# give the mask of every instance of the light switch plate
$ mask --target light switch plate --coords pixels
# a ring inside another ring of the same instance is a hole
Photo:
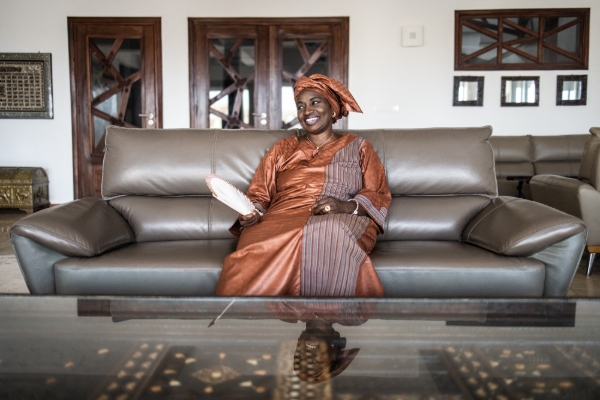
[[[402,26],[401,45],[404,47],[408,47],[423,46],[424,41],[423,38],[424,34],[424,30],[423,26],[412,25],[412,26]]]

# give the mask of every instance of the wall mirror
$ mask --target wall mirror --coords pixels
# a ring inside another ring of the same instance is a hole
[[[472,76],[454,76],[453,103],[454,106],[483,106],[484,77]]]
[[[528,77],[501,77],[501,106],[539,106],[539,76],[530,76]]]
[[[562,106],[565,105],[586,105],[587,89],[587,75],[559,75],[557,78],[557,82],[556,105]]]

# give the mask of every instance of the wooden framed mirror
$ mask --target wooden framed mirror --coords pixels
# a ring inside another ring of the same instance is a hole
[[[589,45],[590,8],[548,8],[544,9],[516,9],[455,11],[455,70],[543,70],[588,69]]]
[[[574,105],[576,106],[581,105],[586,105],[587,91],[587,75],[558,75],[557,79],[556,106]]]
[[[454,76],[453,102],[453,106],[483,106],[484,76]]]
[[[539,76],[521,76],[517,77],[501,77],[501,107],[539,106]]]

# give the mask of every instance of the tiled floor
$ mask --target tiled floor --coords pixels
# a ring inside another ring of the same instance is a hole
[[[13,253],[13,250],[8,237],[8,232],[11,225],[26,215],[23,211],[0,209],[0,294],[5,293],[29,293]],[[572,285],[568,294],[569,297],[600,297],[600,257],[597,257],[595,263],[595,269],[590,277],[586,276],[587,264],[587,255],[584,255]]]

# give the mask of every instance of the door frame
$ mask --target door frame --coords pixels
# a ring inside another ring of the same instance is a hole
[[[280,35],[292,34],[290,30],[295,25],[333,27],[331,40],[336,44],[333,54],[329,54],[330,66],[329,75],[348,87],[349,44],[349,17],[307,17],[305,18],[188,18],[189,77],[190,111],[190,128],[197,128],[208,127],[208,114],[204,115],[202,110],[208,110],[208,91],[206,87],[209,79],[203,79],[203,74],[208,74],[208,60],[202,60],[202,54],[206,54],[206,46],[200,39],[202,27],[209,24],[222,28],[239,29],[250,26],[257,27],[259,31],[268,37],[258,37],[256,58],[261,57],[266,60],[268,66],[266,71],[257,71],[256,82],[268,82],[268,86],[257,87],[257,93],[265,88],[271,98],[268,104],[262,104],[263,100],[256,101],[256,109],[268,109],[269,127],[280,126],[281,99],[279,93],[282,80],[280,74],[275,72],[281,70],[281,59],[278,49]],[[347,129],[347,119],[343,118],[336,128]],[[268,51],[261,53],[260,42],[267,42]],[[206,96],[199,95],[204,91]],[[259,129],[256,124],[254,129]]]
[[[148,72],[153,73],[155,98],[153,105],[156,117],[156,128],[161,128],[163,115],[162,82],[161,17],[68,17],[69,59],[71,95],[72,140],[73,152],[73,176],[74,198],[78,199],[84,196],[85,192],[90,193],[89,186],[95,183],[86,181],[86,175],[94,179],[93,172],[83,170],[91,168],[91,157],[83,150],[90,146],[89,137],[81,132],[88,132],[91,115],[83,111],[81,107],[89,107],[91,100],[89,90],[90,84],[89,77],[83,76],[78,76],[77,71],[84,67],[89,71],[90,63],[87,46],[87,35],[88,27],[125,26],[135,26],[150,30],[153,38],[149,45],[153,51],[152,65],[142,66],[153,70]],[[83,65],[78,50],[82,45],[86,46],[85,55],[85,65]],[[84,104],[80,104],[79,98],[87,94],[88,99]],[[79,42],[82,38],[86,41],[85,45]],[[142,86],[142,99],[144,96],[144,86]],[[102,36],[94,34],[94,37]],[[142,55],[144,50],[142,45]],[[87,160],[87,164],[82,161]]]

